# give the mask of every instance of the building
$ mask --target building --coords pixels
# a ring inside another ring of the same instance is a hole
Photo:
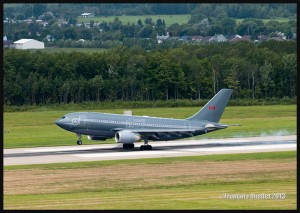
[[[201,42],[203,40],[203,36],[197,35],[195,36],[193,36],[191,37],[192,41],[199,42]]]
[[[221,34],[217,34],[213,36],[209,39],[209,42],[224,42],[228,40]]]
[[[81,15],[82,17],[87,18],[93,17],[96,15],[93,13],[82,13]]]
[[[243,41],[250,41],[251,39],[252,38],[248,35],[243,36],[237,35],[236,35],[232,38],[228,38],[228,40],[232,42]]]
[[[169,38],[170,36],[169,32],[167,32],[165,37],[164,35],[159,36],[157,32],[157,34],[156,38],[159,39],[160,39],[164,40]]]
[[[3,48],[14,48],[14,44],[12,40],[8,40],[6,36],[4,36],[3,39]]]
[[[55,41],[55,38],[51,35],[48,34],[45,38],[47,41],[51,42]]]
[[[182,36],[177,40],[180,41],[186,42],[191,38],[188,36]]]
[[[14,44],[16,49],[42,49],[46,48],[44,46],[44,42],[42,42],[32,39],[20,39],[22,40],[15,41]]]

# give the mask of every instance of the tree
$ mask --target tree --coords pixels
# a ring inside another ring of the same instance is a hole
[[[146,18],[144,21],[146,25],[152,25],[150,26],[154,25],[153,20],[152,22],[152,18]]]
[[[101,75],[96,75],[94,78],[90,79],[90,84],[91,84],[94,91],[96,91],[96,101],[99,101],[100,99],[100,92],[103,88],[103,79]]]
[[[153,28],[151,26],[147,25],[145,26],[144,26],[140,32],[140,37],[145,38],[149,38],[151,35],[153,31]]]
[[[165,27],[165,22],[159,18],[156,23],[156,26],[159,27]]]
[[[66,39],[70,39],[74,40],[78,39],[78,34],[77,30],[73,27],[68,27],[70,28],[66,28],[64,31],[64,34],[63,34],[65,38]]]
[[[226,35],[231,35],[235,34],[236,22],[236,20],[232,18],[224,18],[223,20],[222,18],[221,24],[223,27],[223,33]]]
[[[137,24],[139,27],[143,27],[143,24],[140,18],[137,22]]]
[[[265,61],[264,65],[260,67],[259,71],[261,75],[261,86],[266,98],[269,94],[271,90],[272,92],[272,88],[274,85],[274,83],[272,79],[271,78],[271,72],[273,72],[273,68],[271,64],[267,61],[265,59]]]
[[[41,15],[46,11],[47,7],[45,4],[34,4],[33,7],[33,16],[36,17],[37,17]]]
[[[283,68],[282,72],[287,78],[287,83],[289,90],[288,89],[290,98],[291,97],[295,97],[297,90],[296,86],[297,72],[297,58],[295,54],[289,54],[284,56],[283,57]]]

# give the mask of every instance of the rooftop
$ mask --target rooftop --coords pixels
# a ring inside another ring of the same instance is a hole
[[[13,42],[16,43],[25,43],[30,41],[34,39],[20,39],[20,40]]]

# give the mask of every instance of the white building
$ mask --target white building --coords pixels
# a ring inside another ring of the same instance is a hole
[[[15,41],[14,44],[16,49],[43,49],[45,48],[44,43],[45,42],[41,42],[33,39],[20,39],[22,40]]]
[[[93,13],[82,13],[81,16],[85,18],[95,17],[95,14]]]

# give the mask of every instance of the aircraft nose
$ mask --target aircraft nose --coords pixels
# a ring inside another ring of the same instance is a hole
[[[70,124],[69,120],[64,117],[60,118],[55,121],[55,124],[63,129],[68,130],[69,130],[73,129],[73,125],[71,124]]]
[[[63,123],[61,120],[62,119],[57,119],[55,122],[55,124],[59,126],[60,127],[62,127]]]

